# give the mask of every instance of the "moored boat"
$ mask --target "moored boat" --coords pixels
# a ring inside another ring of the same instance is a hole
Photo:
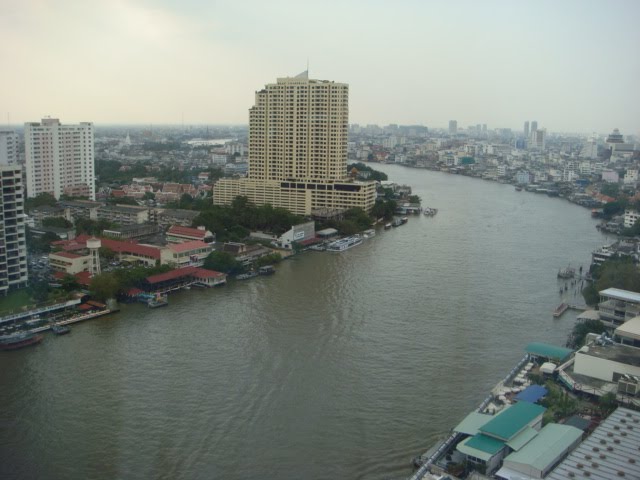
[[[26,332],[20,332],[0,337],[0,350],[14,350],[40,343],[44,339],[43,335]]]
[[[564,303],[562,303],[554,310],[553,315],[553,316],[557,318],[561,316],[568,308],[569,307],[568,304]]]
[[[168,296],[166,295],[157,294],[155,297],[151,298],[147,301],[147,306],[150,308],[157,308],[161,307],[168,306]]]
[[[267,265],[265,266],[260,266],[258,270],[258,274],[261,275],[265,276],[267,275],[271,275],[275,273],[275,268],[271,265]]]
[[[236,275],[235,279],[240,280],[244,280],[256,277],[258,275],[257,272],[249,272],[237,275]]]
[[[362,235],[366,239],[370,238],[376,235],[376,233],[375,229],[367,229],[369,230],[365,230]]]
[[[391,228],[392,227],[392,223],[387,223],[384,225],[384,229],[387,230]]]
[[[71,330],[70,327],[63,325],[52,325],[51,328],[52,332],[56,335],[64,335],[70,333]]]
[[[433,216],[437,214],[438,213],[438,209],[429,207],[425,207],[423,210],[423,214],[426,216]]]
[[[336,252],[341,252],[353,247],[361,244],[363,240],[362,236],[358,235],[355,235],[347,237],[332,242],[327,245],[327,251]]]

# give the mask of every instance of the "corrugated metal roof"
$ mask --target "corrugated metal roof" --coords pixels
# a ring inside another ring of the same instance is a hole
[[[640,293],[616,288],[609,288],[599,292],[600,295],[620,300],[631,302],[640,303]]]
[[[484,452],[492,456],[496,454],[502,450],[505,446],[504,442],[488,436],[484,435],[480,433],[470,438],[466,445],[471,448]]]
[[[466,455],[469,455],[480,459],[486,461],[490,460],[496,453],[489,453],[483,450],[473,447],[468,444],[476,437],[469,437],[458,444],[456,448],[458,451]],[[504,444],[501,445],[504,447]]]
[[[479,429],[483,433],[507,441],[513,437],[537,417],[543,414],[546,409],[538,405],[525,402],[519,402],[505,409],[498,414],[490,421]]]
[[[543,471],[558,460],[582,435],[582,431],[574,427],[551,423],[543,428],[534,438],[519,450],[507,456],[504,461],[516,463],[524,465],[529,465],[538,470]]]
[[[549,480],[584,479],[588,475],[591,480],[601,480],[640,479],[640,413],[625,408],[619,407],[584,441],[545,478]]]
[[[477,412],[473,411],[466,416],[454,429],[455,432],[457,432],[472,436],[478,433],[480,428],[493,418],[493,415],[484,414]]]
[[[538,431],[531,427],[526,427],[525,429],[518,433],[515,437],[510,440],[507,444],[512,450],[517,451],[522,448],[535,437],[538,435]]]
[[[526,350],[527,353],[542,357],[553,359],[560,361],[564,360],[568,356],[572,353],[572,350],[566,348],[539,342],[532,342],[527,345]]]

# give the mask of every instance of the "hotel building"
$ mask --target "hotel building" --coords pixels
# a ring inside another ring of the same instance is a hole
[[[56,119],[46,118],[40,123],[25,123],[25,143],[27,196],[31,198],[45,192],[53,194],[57,200],[64,194],[71,196],[85,196],[95,201],[94,144],[94,133],[93,124],[85,122],[74,125],[63,125]]]
[[[347,175],[348,105],[348,85],[330,81],[309,79],[306,71],[295,77],[278,78],[276,84],[269,84],[255,94],[255,105],[249,110],[249,168],[247,177],[237,179],[225,178],[218,180],[213,189],[213,204],[229,204],[238,196],[245,196],[256,205],[270,204],[275,207],[285,208],[295,214],[308,215],[316,213],[339,212],[356,206],[368,211],[374,206],[376,195],[375,182],[352,181]]]

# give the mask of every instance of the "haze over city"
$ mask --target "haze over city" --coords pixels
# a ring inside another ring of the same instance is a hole
[[[534,119],[551,131],[592,132],[608,133],[617,126],[624,135],[638,134],[640,95],[636,80],[640,77],[640,32],[636,26],[640,5],[637,1],[559,2],[456,1],[348,2],[309,3],[288,1],[198,2],[91,1],[5,2],[0,23],[0,57],[3,63],[2,124],[18,125],[50,115],[66,122],[185,124],[245,124],[255,91],[279,77],[295,75],[309,67],[310,77],[350,84],[350,123],[416,124],[445,128],[448,120],[456,118],[461,126],[485,123],[491,127],[521,128],[523,120]]]

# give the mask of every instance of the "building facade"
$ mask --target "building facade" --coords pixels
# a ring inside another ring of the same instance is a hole
[[[88,196],[91,200],[95,200],[94,143],[94,128],[92,123],[85,122],[72,125],[62,125],[58,119],[47,118],[38,123],[25,123],[25,145],[27,192],[28,197],[34,197],[41,193],[52,193],[57,200],[64,194],[72,196],[81,194]]]
[[[0,165],[14,165],[18,163],[18,135],[12,131],[6,131],[0,130]]]
[[[279,78],[276,83],[267,85],[263,90],[256,92],[255,103],[249,114],[249,170],[246,178],[234,179],[221,179],[214,185],[213,198],[215,204],[229,204],[238,196],[245,196],[256,205],[269,204],[275,207],[283,207],[296,214],[309,215],[318,210],[342,210],[354,207],[370,210],[375,202],[375,182],[360,182],[349,179],[346,173],[348,129],[348,85],[330,81],[309,79],[305,72],[295,77]]]
[[[16,288],[26,286],[28,278],[27,263],[27,258],[22,171],[19,165],[0,165],[0,188],[2,192],[0,199],[0,294],[5,295],[10,288]]]

